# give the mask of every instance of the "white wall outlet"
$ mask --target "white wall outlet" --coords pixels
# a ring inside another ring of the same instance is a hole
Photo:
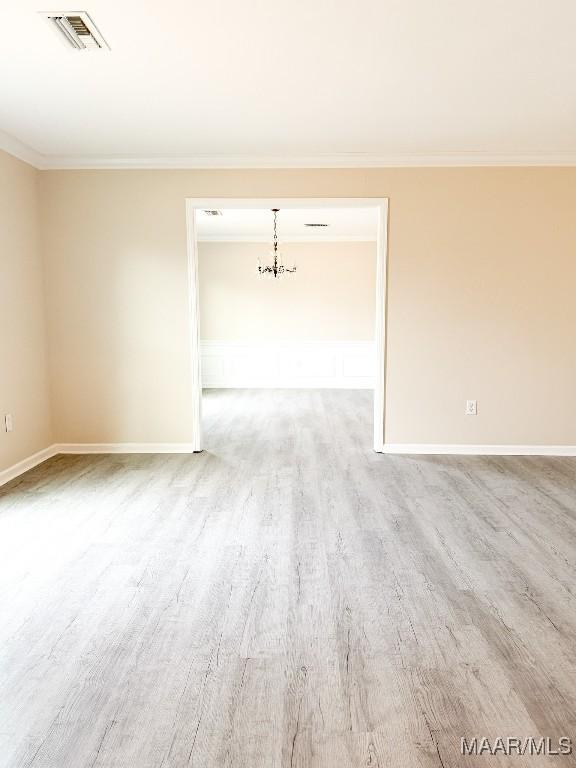
[[[466,407],[465,414],[468,415],[477,415],[477,401],[475,400],[467,400],[466,403]]]
[[[11,414],[5,414],[5,430],[7,433],[13,431],[13,418]]]

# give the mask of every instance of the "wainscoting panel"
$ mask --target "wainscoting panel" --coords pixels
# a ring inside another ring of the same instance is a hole
[[[374,343],[369,341],[352,342],[348,341],[320,342],[243,342],[201,341],[202,386],[206,388],[332,388],[369,389],[374,387]]]

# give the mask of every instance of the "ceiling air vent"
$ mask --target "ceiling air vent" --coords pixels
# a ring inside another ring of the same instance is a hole
[[[326,227],[330,226],[326,223],[305,223],[304,226],[309,227],[321,228],[322,227]]]
[[[67,43],[76,50],[90,50],[109,49],[108,45],[89,15],[87,12],[72,12],[68,13],[51,13],[43,14],[48,20],[61,34]]]
[[[204,210],[204,213],[208,216],[222,216],[222,211],[218,210]]]

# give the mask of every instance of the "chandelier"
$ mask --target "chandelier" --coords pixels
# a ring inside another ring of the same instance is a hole
[[[271,254],[273,257],[273,264],[264,266],[261,265],[260,259],[258,259],[258,271],[260,275],[266,275],[278,278],[287,272],[291,273],[296,272],[296,267],[295,263],[292,267],[285,267],[283,264],[282,254],[278,253],[277,219],[277,216],[280,209],[271,209],[273,213],[273,250]]]

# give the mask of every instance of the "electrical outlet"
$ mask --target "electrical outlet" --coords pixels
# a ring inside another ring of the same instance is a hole
[[[475,400],[467,400],[466,403],[466,407],[465,414],[468,415],[477,415],[477,401]]]
[[[11,414],[5,414],[5,430],[7,433],[13,431],[13,419]]]

